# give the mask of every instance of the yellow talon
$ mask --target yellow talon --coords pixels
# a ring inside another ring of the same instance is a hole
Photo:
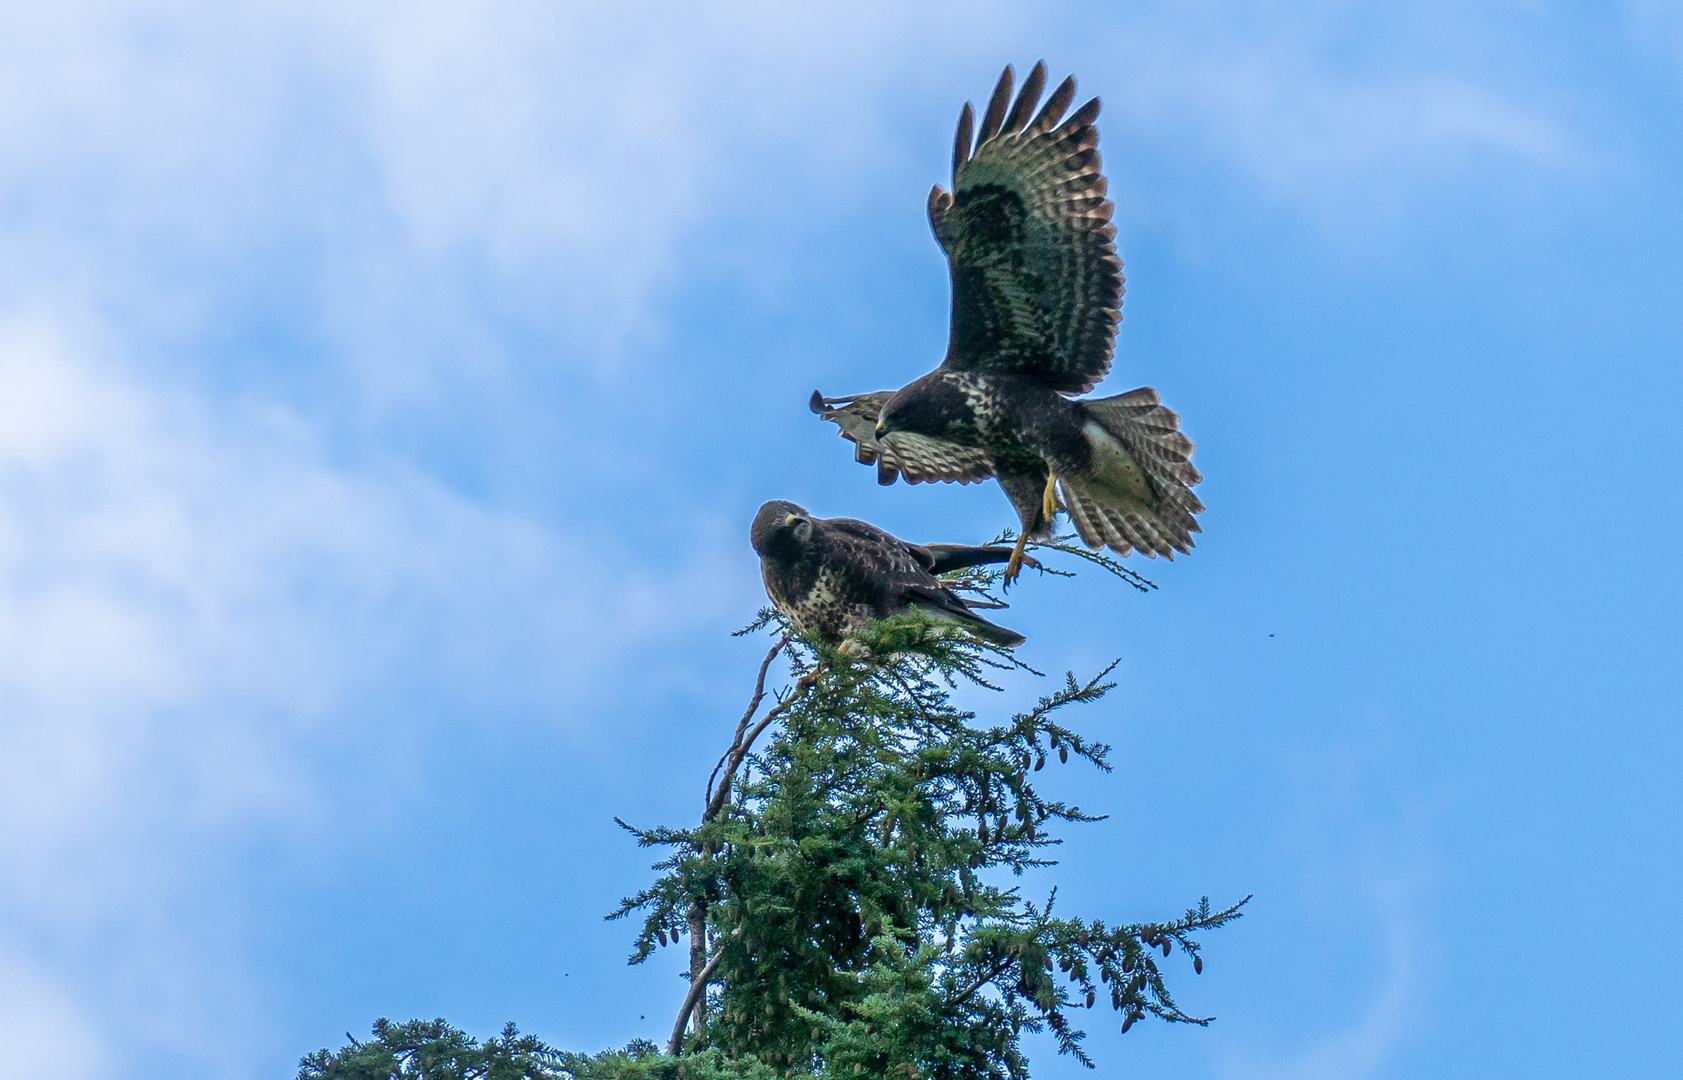
[[[1003,580],[1006,585],[1011,584],[1019,574],[1024,558],[1025,547],[1027,540],[1027,534],[1026,529],[1017,539],[1010,557],[1005,567]]]
[[[1024,562],[1033,563],[1033,560],[1026,560],[1025,553],[1026,544],[1031,530],[1025,527],[1018,537],[1004,571],[1003,583],[1009,585],[1016,579]],[[1051,525],[1060,506],[1055,486],[1057,478],[1054,474],[1049,474],[1042,500],[1042,513],[1047,525]]]

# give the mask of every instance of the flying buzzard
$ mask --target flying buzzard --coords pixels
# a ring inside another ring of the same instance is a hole
[[[760,558],[767,594],[797,630],[816,632],[827,641],[838,642],[847,634],[862,629],[867,618],[885,619],[913,608],[957,624],[991,643],[1009,647],[1023,643],[1025,637],[977,615],[935,575],[976,565],[1007,561],[1012,552],[1007,548],[935,544],[911,545],[865,522],[845,518],[815,519],[799,506],[786,501],[770,501],[761,506],[752,524],[751,541]]]
[[[1190,461],[1194,444],[1178,430],[1178,418],[1149,387],[1108,398],[1072,400],[1093,388],[1110,367],[1124,283],[1093,124],[1101,105],[1095,97],[1059,123],[1074,94],[1074,78],[1067,78],[1035,114],[1045,78],[1044,64],[1037,64],[1012,103],[1013,71],[1005,67],[972,145],[973,108],[966,102],[959,119],[953,155],[953,192],[934,186],[927,205],[933,230],[949,261],[952,296],[949,348],[939,368],[899,390],[835,398],[814,391],[810,407],[856,444],[858,461],[877,464],[879,483],[997,479],[1019,515],[1021,527],[1006,579],[1016,576],[1026,539],[1049,537],[1057,510],[1064,508],[1086,545],[1168,557],[1189,551],[1203,505],[1190,489],[1202,478]]]

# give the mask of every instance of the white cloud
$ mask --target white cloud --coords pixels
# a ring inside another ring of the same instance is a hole
[[[304,261],[296,317],[381,393],[424,392],[432,365],[488,361],[487,318],[539,328],[596,361],[660,332],[654,296],[678,269],[688,231],[760,204],[821,207],[901,148],[892,132],[901,101],[940,100],[943,115],[984,94],[996,64],[1052,50],[1110,98],[1111,126],[1142,125],[1188,153],[1198,141],[1234,170],[1316,214],[1359,212],[1364,201],[1501,158],[1554,167],[1574,157],[1574,138],[1538,106],[1466,62],[1423,52],[1354,66],[1339,48],[1359,5],[1232,2],[1146,6],[1089,30],[1062,12],[938,6],[618,3],[205,4],[202,0],[87,0],[0,8],[0,190],[12,256],[0,263],[0,282],[32,289],[47,275],[120,307],[126,323],[189,336],[244,288],[272,292],[276,259]]]
[[[948,61],[987,21],[888,5],[418,3],[247,5],[90,0],[0,10],[0,118],[0,199],[14,207],[4,277],[16,289],[62,278],[121,308],[130,323],[189,333],[242,286],[274,287],[264,261],[314,259],[302,318],[330,337],[352,367],[379,356],[375,392],[412,387],[437,349],[414,349],[442,329],[454,342],[483,343],[486,316],[537,326],[597,358],[650,331],[650,291],[673,269],[676,248],[693,225],[768,199],[801,204],[873,163],[883,150],[882,99],[930,79],[921,46],[933,42]]]
[[[157,737],[220,760],[195,766],[185,812],[219,820],[247,805],[275,805],[280,779],[251,775],[219,758],[285,760],[255,749],[271,737],[276,713],[305,726],[418,650],[463,671],[530,664],[524,676],[577,699],[573,677],[684,610],[658,606],[661,580],[633,569],[615,576],[574,574],[587,551],[536,523],[467,502],[399,464],[355,469],[334,466],[309,431],[283,411],[250,407],[210,409],[199,396],[143,389],[100,356],[99,342],[63,331],[61,321],[39,317],[0,323],[0,647],[5,739],[0,803],[36,822],[71,823],[98,811],[127,771],[150,765],[147,744]],[[667,567],[681,589],[702,566]],[[183,740],[183,723],[202,725],[207,739]],[[592,634],[572,632],[584,620]]]
[[[306,837],[331,804],[310,773],[313,743],[361,723],[359,704],[425,677],[476,690],[476,724],[492,723],[500,705],[531,699],[570,724],[587,723],[598,675],[633,645],[683,631],[685,618],[708,615],[706,550],[659,581],[633,567],[611,578],[573,572],[587,552],[532,523],[469,504],[397,465],[382,471],[335,468],[306,430],[277,410],[208,408],[199,396],[140,388],[102,357],[102,342],[49,313],[0,323],[0,954],[25,958],[0,965],[0,991],[20,980],[69,979],[40,997],[44,1011],[56,1000],[99,1002],[98,1025],[193,1044],[191,1017],[239,1011],[238,974],[207,953],[203,887],[220,873],[220,855],[261,833]],[[666,585],[698,596],[686,606],[662,602]],[[99,972],[97,989],[78,982],[89,963]]]
[[[1226,164],[1240,181],[1256,186],[1313,221],[1337,228],[1364,230],[1378,208],[1395,224],[1405,219],[1409,197],[1422,186],[1481,173],[1581,171],[1588,156],[1576,133],[1549,111],[1549,99],[1499,73],[1488,60],[1496,45],[1483,30],[1504,28],[1496,5],[1383,9],[1354,3],[1283,4],[1272,0],[1153,6],[1102,40],[1126,59],[1118,66],[1124,89],[1113,97],[1112,109],[1182,158],[1200,152]]]

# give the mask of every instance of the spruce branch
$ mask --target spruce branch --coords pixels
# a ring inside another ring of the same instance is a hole
[[[1030,540],[1025,546],[1027,551],[1055,552],[1082,560],[1105,571],[1139,592],[1145,593],[1158,589],[1156,584],[1103,550],[1095,550],[1078,543],[1079,536],[1074,532],[1058,535],[1047,541]],[[967,569],[952,576],[961,587],[973,590],[985,596],[997,606],[1005,606],[993,598],[991,590],[1002,583],[1003,571],[999,566],[982,566]],[[1045,575],[1060,577],[1075,577],[1077,572],[1063,569],[1025,558],[1025,564]],[[1006,528],[989,541],[988,545],[1014,544],[1016,531]]]

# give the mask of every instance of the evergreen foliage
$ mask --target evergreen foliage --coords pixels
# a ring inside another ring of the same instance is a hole
[[[501,1036],[480,1044],[442,1019],[394,1024],[384,1018],[375,1022],[371,1041],[359,1041],[347,1033],[349,1044],[336,1053],[323,1049],[302,1059],[298,1080],[770,1080],[783,1074],[755,1062],[733,1061],[712,1050],[675,1060],[650,1041],[638,1040],[623,1050],[590,1055],[553,1049],[532,1036],[520,1034],[512,1023],[506,1026]]]
[[[533,1036],[521,1035],[512,1023],[506,1026],[501,1036],[480,1044],[441,1020],[394,1024],[383,1018],[373,1024],[374,1040],[364,1043],[346,1034],[351,1043],[336,1054],[323,1049],[302,1059],[299,1077],[326,1080],[554,1080],[572,1075],[563,1065],[568,1055],[548,1047]]]
[[[760,666],[752,699],[709,783],[701,821],[695,828],[628,828],[644,846],[666,849],[654,883],[623,902],[608,918],[642,917],[630,961],[636,964],[687,940],[691,987],[664,1052],[647,1041],[594,1057],[554,1050],[510,1027],[481,1046],[441,1021],[375,1025],[375,1040],[305,1058],[299,1080],[593,1080],[907,1076],[908,1080],[1023,1080],[1029,1073],[1020,1042],[1025,1033],[1049,1031],[1060,1050],[1086,1063],[1082,1012],[1109,1006],[1124,1032],[1146,1015],[1177,1023],[1208,1024],[1175,1003],[1166,976],[1174,952],[1201,973],[1199,934],[1238,918],[1243,902],[1215,911],[1205,898],[1176,920],[1118,925],[1059,913],[1053,892],[1040,900],[1023,894],[1017,879],[1031,868],[1049,866],[1058,826],[1099,820],[1042,789],[1043,768],[1080,763],[1109,773],[1111,748],[1063,725],[1068,708],[1102,700],[1114,665],[1083,681],[1071,675],[1029,709],[987,725],[953,703],[953,691],[965,682],[987,687],[990,672],[1021,666],[1010,653],[914,613],[879,623],[837,648],[795,635],[768,609],[749,630],[769,627],[779,636]],[[959,574],[953,583],[986,598],[998,571],[988,568]],[[783,656],[795,681],[782,695],[767,690],[768,674]],[[1109,571],[1109,559],[1073,549]]]

